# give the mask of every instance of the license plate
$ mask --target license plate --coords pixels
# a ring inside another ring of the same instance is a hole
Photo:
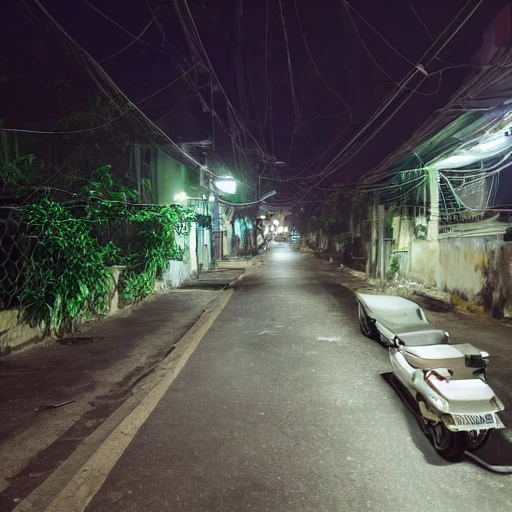
[[[452,415],[455,424],[461,426],[465,425],[484,426],[494,425],[495,423],[494,415],[490,413],[485,414],[462,414]]]

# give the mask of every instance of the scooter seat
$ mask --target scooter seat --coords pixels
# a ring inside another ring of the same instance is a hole
[[[413,367],[422,369],[439,368],[448,368],[454,371],[459,370],[458,373],[466,367],[464,354],[452,345],[443,344],[439,345],[420,346],[414,347],[406,346],[402,347],[404,355],[408,363]]]

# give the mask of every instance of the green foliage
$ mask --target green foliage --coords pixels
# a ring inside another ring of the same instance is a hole
[[[112,201],[136,201],[138,198],[135,191],[126,187],[117,179],[113,175],[111,169],[111,165],[106,165],[97,169],[93,172],[91,177],[81,190],[80,195],[86,199],[93,198],[100,199],[100,198]]]
[[[104,161],[106,155],[118,161],[126,159],[122,157],[131,149],[133,141],[142,140],[137,130],[137,125],[133,120],[130,114],[131,106],[120,99],[114,103],[104,96],[96,96],[85,102],[72,112],[58,120],[55,129],[59,131],[68,131],[94,129],[89,132],[80,136],[81,142],[77,143],[77,135],[71,134],[63,136],[63,140],[73,144],[72,162],[79,168],[84,169],[94,169]]]
[[[25,206],[22,210],[23,218],[26,225],[26,237],[35,241],[28,261],[25,267],[25,285],[21,295],[22,303],[26,305],[25,313],[30,325],[41,325],[47,332],[61,333],[73,329],[76,323],[91,314],[106,313],[112,276],[103,263],[104,253],[97,241],[91,237],[88,223],[84,220],[73,217],[69,211],[61,205],[49,199],[42,199],[39,203]]]
[[[207,215],[200,214],[196,214],[195,219],[195,221],[199,227],[210,230],[212,227],[211,216]]]
[[[341,230],[342,217],[341,208],[341,192],[339,191],[328,194],[324,203],[320,222],[327,233],[333,233]]]
[[[65,131],[77,130],[97,127],[128,112],[130,107],[126,104],[120,108],[103,96],[96,96],[76,110],[68,115],[60,118],[57,124],[57,129]]]
[[[141,300],[151,292],[157,279],[161,278],[170,260],[181,260],[183,255],[175,239],[175,233],[185,235],[190,232],[191,224],[198,216],[192,211],[176,205],[170,206],[159,205],[145,206],[133,204],[137,199],[137,193],[121,184],[112,174],[111,167],[107,165],[96,170],[89,181],[80,191],[80,195],[86,202],[84,213],[93,226],[93,233],[100,242],[104,251],[106,265],[121,265],[126,267],[119,280],[120,300],[124,303],[133,303]]]
[[[156,280],[162,276],[171,260],[182,260],[184,254],[176,242],[175,234],[188,235],[193,221],[207,226],[210,219],[183,207],[157,205],[147,206],[134,204],[138,194],[123,186],[112,174],[109,165],[95,170],[92,177],[80,191],[78,203],[67,208],[45,196],[37,203],[22,207],[23,220],[26,227],[25,239],[32,241],[26,252],[30,255],[25,267],[24,286],[21,297],[29,322],[33,325],[40,325],[48,332],[62,333],[70,330],[85,317],[106,312],[113,282],[109,266],[118,265],[126,267],[120,278],[119,287],[121,302],[126,303],[138,302],[153,291]]]
[[[121,276],[120,285],[121,292],[120,296],[123,303],[133,303],[141,300],[150,294],[155,284],[156,276],[149,264],[148,268],[144,268],[140,271],[130,270],[125,271]]]
[[[345,246],[348,245],[351,240],[351,236],[350,232],[346,232],[344,233],[339,233],[334,236],[334,241],[337,245],[341,246]]]
[[[419,239],[426,239],[427,235],[427,226],[425,225],[420,224],[416,224],[414,228],[416,238]]]
[[[6,185],[14,186],[27,185],[33,177],[36,158],[34,154],[28,154],[16,158],[0,165],[0,182]]]
[[[392,275],[396,275],[399,272],[400,268],[400,261],[398,257],[399,256],[393,255],[390,262],[390,269],[389,267],[390,272]]]
[[[167,267],[170,260],[181,260],[183,256],[181,251],[175,240],[175,230],[183,235],[188,233],[195,214],[180,207],[162,206],[154,206],[141,209],[135,209],[127,212],[126,222],[132,227],[133,236],[125,239],[125,245],[121,251],[120,264],[127,266],[127,270],[121,275],[120,284],[120,297],[123,302],[135,302],[147,296],[153,288],[156,279],[160,278]]]

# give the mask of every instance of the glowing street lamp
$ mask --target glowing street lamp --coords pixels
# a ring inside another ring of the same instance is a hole
[[[470,149],[457,152],[438,161],[430,165],[433,169],[447,169],[464,167],[485,159],[496,155],[512,145],[512,140],[508,129],[503,133],[496,134],[484,138],[476,145]]]
[[[177,203],[185,202],[187,199],[187,194],[184,192],[180,192],[174,196],[174,201],[179,202]]]
[[[236,182],[234,178],[227,176],[221,177],[214,180],[215,186],[221,191],[228,194],[234,194],[236,191]]]

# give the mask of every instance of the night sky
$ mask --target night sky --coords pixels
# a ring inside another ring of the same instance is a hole
[[[369,118],[466,3],[462,0],[397,0],[392,2],[351,0],[349,5],[343,0],[188,0],[40,0],[40,4],[103,68],[122,91],[135,104],[176,79],[176,83],[140,105],[141,110],[177,143],[214,138],[215,150],[230,165],[248,167],[246,156],[265,159],[269,156],[287,163],[279,168],[283,179],[317,174]],[[6,0],[2,1],[0,75],[4,77],[0,89],[0,107],[6,128],[53,130],[56,121],[99,90],[63,38],[33,0]],[[436,108],[441,108],[469,74],[470,68],[449,66],[469,63],[482,42],[482,32],[506,2],[486,1],[429,68],[430,72],[443,68],[448,70],[430,77],[378,135],[323,184],[350,184],[380,161],[407,138]],[[126,31],[139,36],[146,44],[136,41]],[[286,187],[282,185],[279,196],[286,197]],[[215,121],[212,125],[211,103],[215,111]]]

